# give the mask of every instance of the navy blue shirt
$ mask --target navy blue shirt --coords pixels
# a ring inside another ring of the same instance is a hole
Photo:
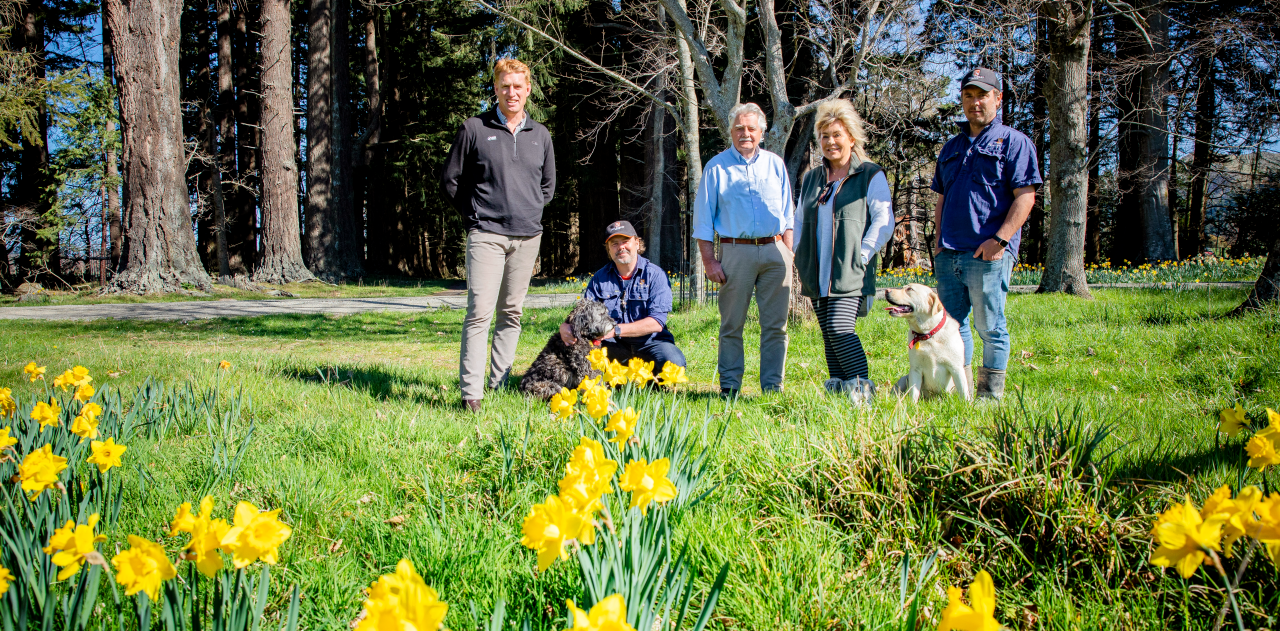
[[[973,253],[983,243],[994,236],[1003,223],[1013,201],[1013,190],[1042,183],[1034,144],[1027,136],[1003,124],[1000,114],[975,138],[970,139],[968,121],[960,122],[961,132],[946,143],[939,154],[931,189],[944,196],[938,240],[942,248]],[[1016,257],[1019,248],[1021,232],[1020,228],[1009,240],[1008,251]]]
[[[653,339],[661,339],[669,341],[673,338],[666,328],[667,317],[672,307],[672,292],[666,273],[659,267],[643,257],[638,257],[637,265],[630,278],[624,280],[618,273],[616,265],[611,262],[603,267],[593,275],[583,293],[583,298],[599,301],[605,305],[613,319],[620,323],[633,323],[651,316],[663,326],[662,331],[649,335],[621,340],[631,344],[643,344]]]

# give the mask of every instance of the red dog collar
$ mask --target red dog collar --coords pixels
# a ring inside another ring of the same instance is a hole
[[[919,343],[930,339],[942,329],[947,320],[947,315],[944,310],[942,321],[927,334],[921,334],[914,331],[912,337],[908,344],[908,349],[914,349]]]

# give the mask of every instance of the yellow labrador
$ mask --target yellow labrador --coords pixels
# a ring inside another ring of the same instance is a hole
[[[928,396],[957,391],[967,400],[972,399],[972,388],[965,378],[964,363],[964,347],[957,322],[947,315],[940,299],[932,288],[919,284],[908,284],[901,289],[886,289],[887,312],[892,316],[906,319],[909,325],[908,343],[910,368],[908,374],[900,378],[895,387],[896,392],[909,394],[913,402],[919,400],[921,394]]]

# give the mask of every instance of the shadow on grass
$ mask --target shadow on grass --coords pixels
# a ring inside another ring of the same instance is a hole
[[[1112,473],[1112,480],[1140,483],[1167,482],[1183,483],[1208,471],[1227,469],[1244,470],[1247,459],[1243,441],[1233,440],[1224,444],[1206,445],[1192,451],[1183,451],[1184,443],[1162,440],[1146,453],[1123,459]]]
[[[456,385],[456,378],[429,378],[407,371],[401,372],[385,370],[379,367],[357,366],[346,364],[332,364],[306,368],[298,366],[287,367],[280,370],[281,376],[303,382],[335,388],[348,387],[371,398],[386,402],[396,401],[441,408],[457,408],[456,387],[450,395],[450,387]]]

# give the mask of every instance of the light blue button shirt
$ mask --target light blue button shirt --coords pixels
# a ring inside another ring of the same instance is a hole
[[[694,207],[693,237],[700,240],[712,241],[717,233],[723,237],[742,239],[768,237],[782,233],[794,227],[794,206],[790,182],[785,163],[777,154],[761,149],[748,161],[732,146],[714,157],[706,164]]]

